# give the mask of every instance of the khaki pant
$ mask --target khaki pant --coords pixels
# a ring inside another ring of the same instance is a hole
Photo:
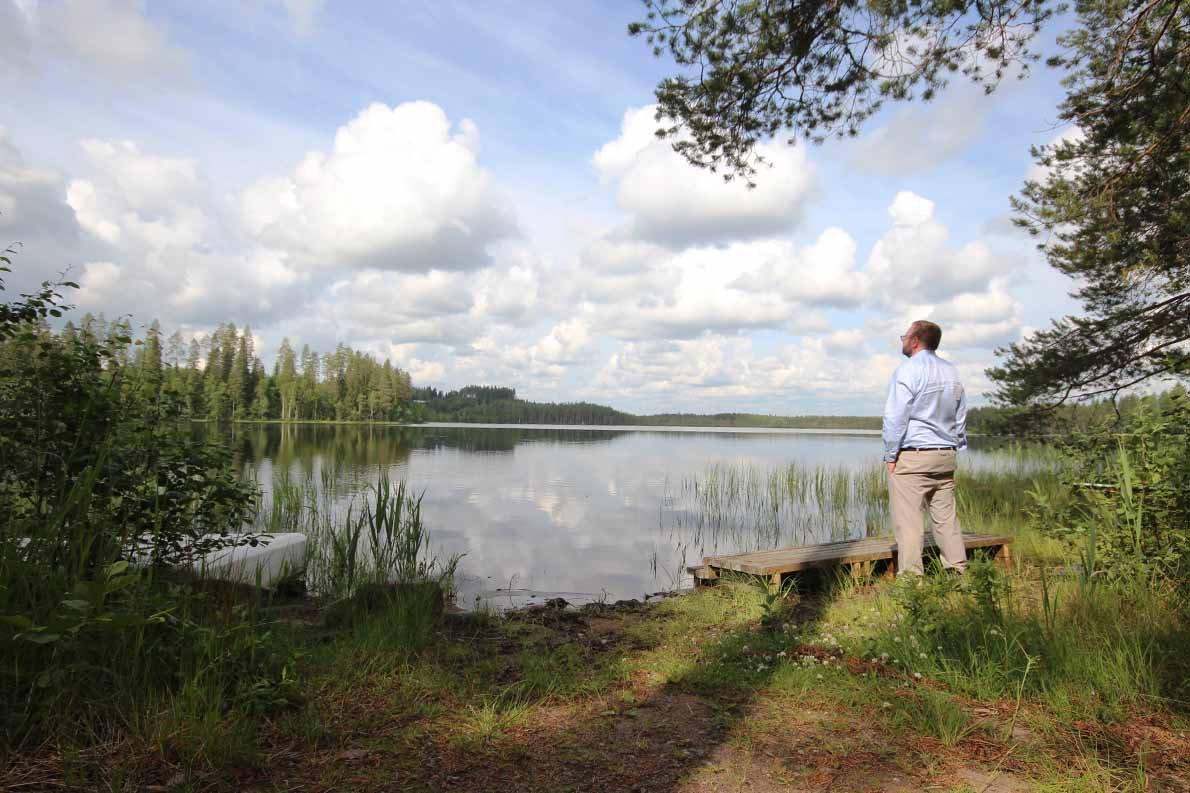
[[[897,572],[922,575],[923,523],[922,507],[928,507],[935,542],[939,549],[943,566],[962,572],[966,565],[966,553],[956,513],[954,472],[956,465],[956,452],[949,450],[901,451],[890,479],[890,505],[898,553]]]

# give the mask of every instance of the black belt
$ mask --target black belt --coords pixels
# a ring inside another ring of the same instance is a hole
[[[922,451],[943,450],[956,451],[956,447],[952,446],[941,446],[937,447],[902,447],[899,451]]]

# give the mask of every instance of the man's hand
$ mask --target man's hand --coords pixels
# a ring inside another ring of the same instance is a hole
[[[889,461],[886,463],[889,474],[895,474],[895,465],[896,465],[895,461]]]

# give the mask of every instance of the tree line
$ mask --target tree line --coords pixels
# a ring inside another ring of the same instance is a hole
[[[636,417],[609,407],[585,402],[543,403],[517,399],[515,388],[470,385],[447,393],[432,387],[414,389],[413,395],[417,408],[426,420],[486,423],[509,423],[583,425],[605,426],[631,424]]]
[[[842,416],[820,415],[798,416],[779,416],[749,413],[722,413],[707,415],[680,413],[669,413],[633,417],[636,423],[651,426],[687,426],[798,429],[853,429],[880,430],[882,419],[878,416]]]
[[[233,322],[218,325],[212,333],[187,340],[179,330],[165,337],[157,320],[153,320],[137,340],[126,317],[110,321],[87,313],[77,326],[69,320],[58,334],[67,346],[102,344],[111,353],[107,366],[126,372],[126,388],[138,398],[159,406],[164,413],[181,418],[222,422],[236,420],[274,420],[403,421],[412,418],[412,385],[409,373],[394,366],[387,358],[381,363],[368,354],[340,344],[331,352],[319,353],[304,344],[298,353],[287,337],[281,342],[272,371],[267,371],[256,351],[251,327],[237,328]],[[40,332],[54,334],[47,325]]]
[[[493,423],[526,423],[604,426],[675,426],[783,428],[880,429],[880,417],[858,416],[777,416],[747,413],[721,413],[715,414],[669,413],[646,415],[629,413],[606,406],[587,402],[535,402],[517,398],[515,388],[471,385],[457,390],[445,392],[432,387],[414,388],[415,409],[428,420]]]

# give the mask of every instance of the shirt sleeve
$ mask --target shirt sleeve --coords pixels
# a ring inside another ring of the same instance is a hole
[[[883,417],[883,431],[884,453],[883,459],[888,463],[896,460],[907,430],[911,410],[916,394],[910,376],[903,365],[897,369],[890,384]]]
[[[963,450],[967,448],[967,435],[966,431],[967,409],[965,390],[960,383],[958,390],[958,397],[955,416],[956,438],[956,449]]]

